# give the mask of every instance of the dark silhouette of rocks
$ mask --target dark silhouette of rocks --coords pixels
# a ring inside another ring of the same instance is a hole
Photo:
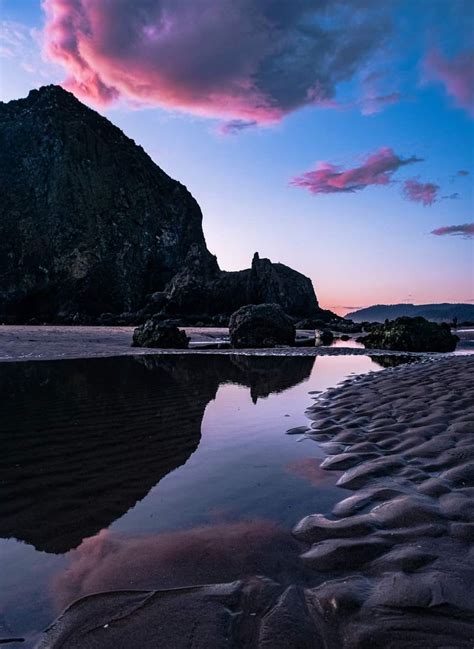
[[[189,338],[184,331],[180,330],[176,325],[166,324],[160,323],[150,319],[134,330],[132,345],[134,347],[163,348],[184,349],[188,348]]]
[[[208,355],[204,364],[199,356],[151,356],[28,363],[2,364],[0,373],[2,453],[0,459],[0,537],[13,537],[33,545],[39,550],[54,553],[63,553],[78,546],[85,537],[90,537],[123,515],[169,472],[185,463],[199,445],[202,416],[207,405],[215,397],[220,383],[231,382],[248,386],[253,400],[288,388],[308,378],[315,358],[260,358]]]
[[[269,304],[249,305],[242,307],[232,314],[229,323],[229,333],[231,344],[234,348],[270,348],[279,345],[294,345],[296,330],[294,324],[279,305]]]
[[[255,256],[251,268],[240,272],[221,272],[215,257],[207,250],[202,228],[202,215],[198,204],[186,188],[159,168],[144,151],[105,118],[81,103],[70,93],[57,86],[51,85],[30,92],[27,98],[0,104],[0,193],[0,321],[19,324],[29,322],[139,324],[154,314],[161,313],[165,318],[172,314],[196,320],[214,317],[226,318],[239,307],[249,303],[278,302],[289,315],[304,317],[327,313],[319,309],[311,280],[287,267]]]
[[[459,338],[452,334],[448,325],[430,322],[421,317],[412,318],[402,317],[392,321],[387,321],[383,324],[372,326],[369,335],[359,338],[366,348],[416,352],[449,352],[454,351]]]
[[[27,98],[0,104],[0,183],[2,198],[0,210],[0,307],[3,317],[10,315],[19,321],[34,317],[44,320],[78,315],[95,317],[106,311],[117,313],[135,310],[141,306],[147,294],[164,286],[182,266],[192,244],[205,250],[201,209],[186,188],[163,172],[144,151],[105,118],[82,104],[70,93],[57,86],[47,86],[30,92]]]
[[[319,308],[311,280],[300,273],[282,264],[274,263],[267,259],[259,257],[258,252],[254,255],[251,268],[246,270],[231,272],[220,271],[215,257],[210,256],[197,247],[193,247],[190,252],[182,270],[171,280],[164,294],[163,311],[173,315],[189,315],[202,313],[212,316],[223,314],[228,317],[240,307],[251,304],[274,303],[279,304],[287,314],[297,317],[320,314],[327,320],[328,316],[325,311]]]

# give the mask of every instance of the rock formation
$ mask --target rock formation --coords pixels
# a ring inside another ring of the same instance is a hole
[[[285,312],[293,316],[317,314],[322,311],[319,307],[311,280],[300,273],[282,264],[272,263],[269,259],[261,258],[255,252],[250,269],[233,272],[220,271],[215,257],[203,251],[196,246],[191,249],[183,269],[171,280],[164,294],[163,308],[166,313],[184,315],[203,313],[213,316],[220,314],[228,316],[242,306],[250,304],[273,303],[279,304]]]
[[[279,345],[293,345],[295,341],[295,328],[291,320],[279,305],[269,304],[250,305],[242,307],[232,314],[229,324],[230,341],[234,348],[267,348]]]
[[[33,317],[47,321],[78,314],[93,317],[108,311],[115,313],[136,310],[143,302],[147,293],[163,288],[181,267],[192,245],[205,250],[205,242],[201,226],[202,216],[199,206],[184,186],[167,176],[143,150],[106,119],[82,104],[71,94],[56,86],[48,86],[30,92],[27,98],[0,105],[0,187],[2,198],[0,209],[0,314],[20,321]]]
[[[125,323],[139,323],[151,314],[160,313],[187,316],[228,316],[239,307],[248,303],[277,302],[291,315],[302,317],[314,316],[321,312],[310,280],[288,267],[255,257],[251,269],[238,272],[221,272],[215,257],[207,250],[202,228],[202,215],[198,204],[185,187],[162,171],[144,151],[105,118],[82,104],[71,93],[52,85],[30,92],[27,98],[0,104],[0,188],[2,199],[0,206],[0,322],[23,323],[35,318],[38,322],[100,322],[101,314],[109,314],[103,321]]]
[[[384,324],[371,327],[369,335],[359,338],[365,347],[373,349],[384,349],[414,352],[450,352],[454,351],[459,338],[452,334],[448,325],[430,322],[421,317],[400,317],[393,321],[388,321]]]
[[[181,330],[175,325],[156,322],[152,318],[134,330],[133,337],[132,347],[183,349],[187,349],[190,339],[183,330]]]

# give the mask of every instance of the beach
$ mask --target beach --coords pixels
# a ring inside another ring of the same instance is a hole
[[[417,2],[250,0],[0,0],[0,572],[0,646],[27,649],[474,649],[474,289],[473,154],[474,12],[466,0],[425,0]]]
[[[279,347],[267,349],[218,349],[219,344],[228,343],[228,328],[196,327],[183,327],[190,339],[190,348],[184,350],[131,347],[134,327],[65,326],[48,325],[40,326],[18,325],[1,325],[0,330],[0,362],[7,362],[41,360],[55,360],[73,358],[93,358],[123,356],[156,355],[208,353],[214,354],[275,355],[295,356],[311,355],[342,355],[355,354],[362,355],[409,356],[420,357],[430,355],[407,352],[402,353],[385,350],[365,349],[362,344],[354,342],[357,336],[352,336],[349,341],[336,340],[334,345],[326,346],[314,346],[314,331],[298,329],[296,337],[298,347]],[[465,340],[471,342],[473,337],[466,334]]]
[[[470,649],[474,643],[473,571],[474,511],[474,417],[470,409],[474,400],[474,356],[440,355],[435,359],[424,356],[417,362],[347,377],[335,387],[309,395],[305,426],[290,430],[292,440],[316,445],[321,460],[316,484],[323,484],[324,473],[340,491],[329,511],[310,507],[289,533],[268,525],[215,528],[223,543],[219,551],[210,530],[198,532],[192,556],[208,547],[201,559],[202,573],[200,581],[190,564],[181,578],[158,590],[125,587],[127,582],[105,581],[97,593],[74,591],[79,599],[70,605],[71,595],[61,600],[68,608],[37,643],[39,649],[109,648],[136,646],[144,647],[220,647],[237,646],[348,649],[417,647]],[[268,557],[254,574],[237,567],[249,559],[237,549],[236,538],[260,549]],[[97,576],[103,573],[100,558],[108,544],[104,536],[100,554],[84,541],[79,559],[95,555]],[[142,540],[132,551],[136,554],[150,553],[150,541]],[[236,562],[233,568],[218,568],[221,552]],[[159,541],[179,548],[186,536]],[[166,354],[147,357],[159,364],[166,359]],[[226,352],[212,352],[216,358],[230,358]],[[126,551],[122,558],[124,569],[131,557]],[[187,353],[186,358],[200,363],[196,354]],[[288,569],[284,574],[274,566],[286,564]],[[65,588],[70,578],[66,572],[61,582]],[[298,359],[288,358],[275,362],[292,362]],[[274,554],[275,537],[280,551]]]

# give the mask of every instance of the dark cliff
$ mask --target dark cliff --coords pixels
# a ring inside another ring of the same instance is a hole
[[[27,98],[0,105],[0,189],[2,197],[0,208],[0,297],[4,304],[3,310],[19,317],[49,318],[77,313],[95,316],[105,311],[118,312],[136,310],[142,303],[147,293],[161,289],[181,267],[192,243],[205,249],[200,208],[186,188],[166,175],[143,150],[106,119],[82,104],[71,94],[56,86],[48,86],[36,91],[31,91]]]
[[[25,323],[32,318],[42,322],[95,322],[105,313],[115,317],[125,313],[130,323],[152,313],[191,315],[227,315],[246,303],[277,302],[293,316],[309,316],[318,312],[318,303],[310,280],[288,267],[255,257],[250,270],[223,273],[207,248],[202,229],[202,215],[198,204],[185,187],[162,171],[144,151],[105,118],[82,104],[70,93],[57,86],[47,86],[30,92],[27,98],[0,104],[0,193],[0,322]]]

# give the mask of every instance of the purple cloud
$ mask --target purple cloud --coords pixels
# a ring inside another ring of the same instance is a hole
[[[338,104],[334,101],[337,86],[354,78],[376,55],[390,34],[390,9],[375,0],[364,0],[355,11],[352,0],[302,0],[287,2],[276,0],[201,0],[197,3],[186,0],[122,0],[115,2],[100,0],[44,0],[43,6],[46,12],[45,39],[45,56],[65,67],[68,76],[63,85],[82,97],[104,106],[119,98],[226,120],[231,124],[241,122],[272,123],[299,108],[310,105],[329,107]]]
[[[447,226],[443,226],[431,231],[431,234],[438,236],[444,236],[448,235],[461,236],[464,238],[470,238],[474,237],[474,223],[467,223],[467,224]]]
[[[459,170],[457,173],[457,175],[461,177],[465,177],[470,175],[470,172],[467,170]]]
[[[426,206],[432,205],[437,199],[439,189],[438,185],[430,182],[426,183],[422,183],[415,179],[409,179],[404,182],[403,191],[404,194],[407,199],[414,202],[419,202]]]
[[[235,135],[243,131],[258,125],[257,121],[253,120],[248,121],[235,119],[223,123],[219,125],[218,132],[223,135]]]
[[[447,94],[451,96],[454,100],[455,105],[466,110],[474,118],[474,50],[463,52],[451,59],[446,58],[439,50],[432,49],[427,55],[423,64],[425,79],[427,81],[442,83]]]
[[[422,161],[422,159],[414,156],[403,158],[398,155],[390,148],[384,147],[369,155],[361,165],[345,170],[328,162],[319,162],[315,170],[307,172],[291,180],[291,185],[304,188],[314,194],[329,193],[343,193],[359,191],[370,185],[386,185],[392,182],[392,175],[402,166]]]

